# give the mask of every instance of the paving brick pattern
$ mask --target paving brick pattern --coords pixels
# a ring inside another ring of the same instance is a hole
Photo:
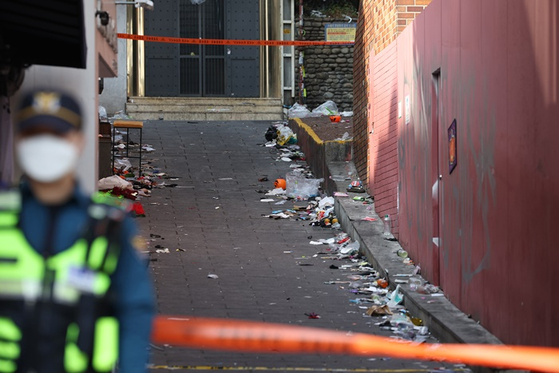
[[[276,160],[278,150],[261,146],[269,122],[190,122],[152,121],[144,125],[144,142],[152,145],[157,151],[144,156],[159,170],[180,179],[164,181],[178,186],[154,189],[151,197],[142,199],[148,217],[138,219],[143,236],[161,235],[150,242],[150,251],[157,245],[170,249],[170,254],[151,254],[151,270],[156,287],[158,312],[164,314],[243,319],[318,327],[338,330],[390,335],[372,324],[378,319],[364,317],[357,305],[349,302],[355,295],[337,285],[325,285],[325,281],[340,279],[344,281],[349,273],[329,268],[333,260],[312,256],[325,248],[309,245],[310,239],[331,238],[335,231],[310,226],[308,222],[291,220],[275,220],[262,217],[273,210],[293,207],[291,202],[281,205],[259,202],[264,195],[256,192],[260,189],[272,189],[274,180],[289,171],[289,163]],[[172,346],[159,346],[152,353],[153,372],[161,372],[172,366],[179,371],[196,371],[205,366],[223,369],[246,367],[265,367],[278,371],[311,369],[305,371],[334,371],[360,369],[367,371],[390,372],[403,368],[408,372],[424,372],[443,367],[441,363],[388,359],[341,356],[250,354],[177,348]],[[304,313],[314,312],[320,315],[321,319],[309,319]],[[264,174],[270,179],[266,182],[257,181]],[[207,274],[217,274],[219,279],[209,279]]]

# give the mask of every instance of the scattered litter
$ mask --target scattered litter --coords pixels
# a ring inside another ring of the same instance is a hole
[[[280,188],[276,188],[274,189],[269,191],[264,195],[269,196],[273,196],[282,195],[286,194],[286,191],[284,189]]]
[[[307,315],[309,319],[320,319],[321,317],[321,316],[313,312],[309,313],[305,313],[306,317]]]
[[[360,220],[365,221],[375,221],[378,219],[371,217],[367,216],[365,217],[364,217]]]
[[[350,196],[346,193],[342,192],[334,192],[333,196],[334,195],[336,197],[347,197]]]
[[[367,309],[366,314],[370,316],[389,315],[393,315],[393,314],[388,305],[380,305],[382,306],[377,305],[373,305]]]
[[[213,279],[218,279],[219,277],[218,275],[214,274],[208,274],[207,277]]]
[[[323,242],[317,241],[310,241],[309,244],[314,245],[323,245]]]
[[[273,202],[276,200],[272,199],[261,199],[260,202]]]
[[[311,112],[304,106],[297,103],[296,103],[289,109],[288,113],[288,117],[291,118],[304,118],[310,115]]]
[[[156,253],[166,253],[166,254],[170,253],[169,249],[167,248],[163,249],[156,249]]]
[[[333,115],[338,115],[338,110],[337,106],[333,101],[329,100],[320,105],[314,109],[312,111],[313,114],[318,115],[330,116]]]
[[[345,132],[342,137],[336,138],[333,140],[338,141],[347,141],[353,138],[352,137],[348,132]]]
[[[286,196],[294,198],[298,200],[305,200],[309,198],[318,196],[319,192],[318,190],[320,183],[324,181],[324,179],[316,179],[306,178],[302,173],[298,172],[291,172],[286,175]]]
[[[388,300],[387,304],[390,308],[394,308],[403,301],[403,295],[400,291],[400,285],[397,285],[396,289],[391,293],[390,293],[388,297],[389,301]]]

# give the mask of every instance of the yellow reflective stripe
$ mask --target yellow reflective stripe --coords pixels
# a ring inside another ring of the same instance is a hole
[[[12,191],[7,191],[0,193],[0,209],[6,211],[19,211],[21,206],[21,196],[18,190]]]
[[[5,317],[0,317],[0,338],[10,341],[19,341],[22,337],[20,329],[17,326],[12,320]]]
[[[0,359],[0,372],[10,373],[15,372],[17,367],[16,366],[15,362],[13,361],[8,360]]]
[[[18,221],[18,215],[11,212],[4,212],[0,211],[0,227],[12,227],[16,225]]]
[[[95,284],[95,286],[94,293],[98,295],[102,295],[106,293],[108,290],[110,286],[111,282],[111,280],[109,276],[103,273],[97,273]]]
[[[89,266],[95,270],[100,269],[104,258],[108,249],[108,240],[104,237],[97,237],[91,244],[89,260]]]
[[[88,359],[87,355],[78,348],[76,344],[79,334],[79,330],[78,326],[74,323],[69,325],[66,338],[66,345],[64,359],[64,363],[66,371],[70,373],[78,373],[83,372],[87,369],[88,363]]]
[[[30,246],[23,234],[19,229],[0,229],[0,257],[5,258],[18,259],[14,261],[0,261],[0,281],[15,281],[20,280],[39,281],[43,278],[44,264],[43,258]]]
[[[41,281],[37,280],[23,280],[19,279],[13,280],[8,280],[0,278],[0,296],[4,299],[11,299],[31,301],[37,300],[41,293]]]
[[[3,358],[10,359],[14,360],[18,358],[20,354],[20,347],[18,343],[16,342],[8,342],[0,341],[0,358]]]
[[[115,270],[118,263],[118,255],[112,254],[114,253],[109,253],[105,265],[105,272],[109,274],[112,274]]]
[[[98,319],[96,323],[93,356],[92,364],[94,369],[101,372],[111,370],[116,362],[118,357],[118,344],[119,324],[115,317],[103,317]]]

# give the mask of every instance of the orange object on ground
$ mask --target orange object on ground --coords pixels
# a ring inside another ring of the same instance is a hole
[[[281,188],[285,190],[286,188],[286,181],[287,180],[278,178],[278,179],[275,180],[274,184],[275,188]]]
[[[439,360],[482,366],[559,373],[559,348],[494,345],[439,344],[413,344],[377,336],[358,333],[353,334],[316,328],[239,320],[200,318],[184,316],[158,316],[154,321],[152,336],[152,342],[158,344],[168,344],[199,349],[207,349],[259,353],[312,354],[316,353],[367,356],[383,356],[406,359]]]
[[[341,116],[339,115],[331,115],[330,118],[331,122],[340,122],[341,120]]]
[[[379,279],[378,278],[377,283],[381,288],[387,288],[388,286],[388,281],[387,281],[384,279]]]

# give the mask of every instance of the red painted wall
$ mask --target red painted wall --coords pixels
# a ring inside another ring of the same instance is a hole
[[[381,190],[398,190],[398,200],[388,197],[386,206],[377,200],[379,214],[399,208],[399,240],[415,261],[420,263],[426,277],[440,285],[451,301],[506,343],[559,346],[559,289],[554,272],[559,263],[559,229],[554,226],[559,220],[554,215],[559,209],[559,174],[556,170],[559,159],[558,44],[559,2],[552,0],[434,0],[398,38],[391,46],[371,59],[370,86],[374,91],[369,117],[375,119],[375,132],[370,138],[370,184],[376,193]],[[457,167],[449,174],[448,128],[455,118],[457,123]],[[382,180],[382,165],[394,164],[397,159],[398,179]],[[392,115],[394,97],[402,106],[402,118]],[[410,122],[406,124],[406,95],[410,103]],[[385,64],[388,60],[397,63],[395,70]],[[439,247],[432,242],[438,235],[440,239]],[[385,150],[393,148],[396,141],[396,153]],[[390,87],[395,79],[398,87]]]
[[[369,59],[370,63],[369,82],[371,89],[369,96],[370,117],[368,132],[370,176],[368,190],[374,195],[376,212],[381,216],[390,215],[392,223],[392,231],[396,237],[398,232],[397,189],[398,173],[397,140],[398,127],[397,122],[398,109],[397,96],[398,83],[397,76],[398,66],[397,43],[392,43],[376,56],[372,49]]]

